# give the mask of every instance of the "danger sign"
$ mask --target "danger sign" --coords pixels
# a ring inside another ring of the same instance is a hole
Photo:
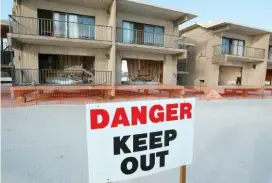
[[[192,160],[193,150],[194,114],[194,99],[169,99],[165,100],[138,101],[128,102],[111,103],[97,104],[88,104],[86,107],[87,130],[89,177],[89,182],[101,183],[119,181],[147,175],[189,164]]]

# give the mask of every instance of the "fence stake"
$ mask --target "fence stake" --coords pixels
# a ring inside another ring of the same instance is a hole
[[[180,169],[180,183],[186,183],[186,166],[184,165],[185,166],[181,166]]]

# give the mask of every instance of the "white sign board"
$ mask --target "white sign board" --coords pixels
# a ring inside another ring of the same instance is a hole
[[[194,122],[194,117],[195,99],[167,99],[165,100],[135,101],[129,102],[108,103],[100,104],[86,104],[88,154],[89,176],[89,182],[102,183],[118,181],[144,176],[189,164],[192,160],[193,150]]]

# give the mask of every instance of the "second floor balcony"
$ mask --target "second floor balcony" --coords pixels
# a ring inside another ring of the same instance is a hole
[[[222,45],[217,45],[213,47],[213,62],[221,62],[232,61],[251,62],[263,62],[265,58],[265,49],[252,47],[245,46],[234,44],[220,44]]]
[[[60,19],[53,19],[39,18],[16,16],[9,16],[10,26],[10,32],[14,35],[26,35],[26,36],[30,35],[33,36],[28,39],[34,39],[46,42],[56,40],[57,37],[59,42],[64,40],[59,38],[66,38],[65,41],[74,39],[73,43],[77,42],[85,44],[88,43],[98,43],[96,44],[102,43],[110,45],[112,40],[112,27],[108,26],[100,25],[93,25],[91,21],[89,24],[87,20],[86,23],[81,21],[79,22],[77,18],[73,21],[67,21]],[[21,38],[23,43],[27,40],[22,38]]]
[[[116,36],[116,42],[120,43],[137,45],[141,46],[145,46],[142,48],[147,48],[146,46],[152,47],[154,49],[159,49],[157,50],[164,49],[168,49],[169,53],[171,51],[176,53],[181,52],[189,45],[194,45],[194,44],[190,42],[187,38],[174,35],[165,34],[163,33],[149,32],[147,31],[134,29],[120,28],[117,27]]]

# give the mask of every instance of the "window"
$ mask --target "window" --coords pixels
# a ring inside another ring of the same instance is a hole
[[[53,12],[49,10],[43,10],[39,9],[38,11],[39,25],[39,29],[40,35],[47,36],[68,37],[72,38],[89,39],[94,39],[95,28],[94,27],[95,23],[95,19],[96,18],[87,16],[57,12]]]
[[[130,43],[130,44],[134,43],[134,23],[128,22],[123,22],[123,42],[126,43]]]
[[[241,40],[234,39],[228,38],[223,37],[222,40],[221,50],[221,54],[229,54],[239,56],[244,56],[245,41]]]
[[[272,45],[270,45],[269,48],[269,54],[268,59],[271,60],[272,60]]]
[[[139,23],[135,23],[131,22],[123,21],[123,36],[122,38],[124,43],[137,44],[141,44],[159,46],[164,46],[164,28],[162,27],[152,25],[148,25]]]
[[[162,27],[150,25],[145,25],[144,28],[144,43],[148,45],[163,46],[164,46],[164,28]]]
[[[90,39],[94,39],[94,33],[95,29],[94,28],[95,20],[93,17],[89,17],[85,16],[68,14],[62,13],[54,13],[54,34],[61,37],[67,37],[73,38]]]

